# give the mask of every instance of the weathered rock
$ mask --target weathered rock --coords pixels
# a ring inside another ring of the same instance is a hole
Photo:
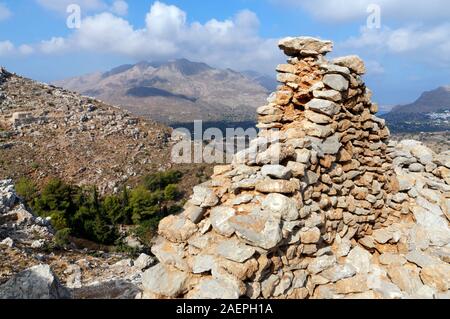
[[[329,116],[333,116],[340,112],[340,106],[337,104],[333,102],[328,100],[320,99],[315,98],[306,104],[307,109],[319,112]]]
[[[235,211],[233,208],[220,206],[212,209],[210,216],[211,224],[215,230],[220,234],[229,237],[234,233],[234,229],[229,222],[231,217],[235,216]]]
[[[329,124],[333,121],[332,120],[328,115],[321,114],[310,110],[306,110],[305,113],[304,112],[306,118],[310,121],[317,124]]]
[[[189,294],[189,298],[194,299],[238,299],[240,296],[239,288],[224,281],[219,279],[206,278],[201,280],[194,290]]]
[[[189,277],[187,273],[165,266],[162,264],[158,264],[145,272],[142,278],[142,284],[145,290],[154,294],[165,297],[173,298],[179,296],[187,288],[186,285],[188,281]]]
[[[229,223],[235,230],[237,235],[255,246],[257,246],[268,250],[273,248],[282,240],[282,236],[279,218],[273,216],[265,217],[254,215],[238,215],[230,218]]]
[[[192,265],[192,272],[195,274],[200,274],[202,273],[211,271],[216,265],[216,259],[211,255],[198,255],[193,258]]]
[[[263,297],[267,299],[271,297],[272,297],[276,287],[279,283],[280,281],[280,277],[277,275],[272,274],[272,275],[262,282],[261,286],[261,290]]]
[[[450,266],[446,264],[434,264],[436,265],[427,266],[423,268],[420,272],[420,277],[425,284],[442,292],[448,291],[450,287],[450,279],[448,274],[450,273]]]
[[[386,229],[378,229],[373,232],[372,236],[377,242],[381,244],[385,244],[390,240],[393,238],[393,233]]]
[[[291,171],[287,168],[285,166],[279,165],[266,165],[262,167],[261,172],[263,176],[265,176],[277,179],[289,179],[292,175]]]
[[[206,207],[212,207],[217,204],[219,200],[215,193],[211,189],[206,186],[204,186],[200,185],[193,188],[194,193],[193,196],[190,201],[191,201],[191,203],[197,206],[205,208]]]
[[[403,291],[411,295],[412,295],[422,287],[423,285],[419,277],[419,272],[402,266],[392,266],[388,268],[388,275],[392,282],[396,285]]]
[[[189,202],[185,205],[183,215],[191,221],[192,223],[197,224],[201,221],[204,215],[205,209],[198,206],[194,205]]]
[[[336,259],[335,256],[329,256],[325,255],[314,259],[309,265],[308,267],[308,271],[313,274],[317,274],[327,269],[332,267],[336,263]]]
[[[134,267],[138,268],[139,270],[143,271],[150,267],[156,263],[156,261],[153,257],[149,256],[146,254],[142,253],[134,262]]]
[[[298,183],[297,183],[293,181],[277,180],[273,180],[267,179],[257,184],[255,188],[258,191],[262,193],[271,193],[290,194],[294,193],[300,189]]]
[[[324,84],[335,90],[340,92],[348,90],[349,87],[349,83],[342,75],[338,74],[328,74],[324,76],[323,80]]]
[[[354,277],[341,280],[336,283],[336,292],[342,294],[358,293],[367,291],[368,290],[367,281],[367,276],[362,274],[359,274]]]
[[[319,146],[323,154],[329,154],[333,155],[337,154],[342,146],[340,142],[339,136],[335,134],[335,135],[332,136],[328,138]]]
[[[279,41],[279,47],[283,50],[286,55],[291,56],[307,56],[314,55],[325,54],[332,51],[333,45],[331,41],[325,41],[318,39],[310,37],[299,37],[295,38],[289,37],[283,39]]]
[[[280,194],[272,194],[274,193],[268,195],[262,203],[262,208],[267,211],[268,215],[275,215],[284,220],[291,221],[297,220],[299,217],[299,211],[296,202],[292,199]]]
[[[218,244],[217,249],[217,254],[225,258],[236,262],[243,263],[254,255],[256,251],[254,248],[244,244],[237,240],[230,240],[228,241],[224,241]]]
[[[342,100],[342,96],[340,92],[335,90],[332,90],[318,91],[317,90],[313,92],[313,95],[315,98],[329,100],[334,102],[338,102]]]
[[[7,282],[0,286],[0,299],[71,299],[71,294],[67,289],[61,285],[58,279],[53,273],[48,265],[38,265],[21,272],[14,276]]]
[[[159,225],[159,229],[158,230],[159,234],[163,236],[167,239],[173,242],[183,242],[189,239],[198,229],[196,225],[189,220],[184,217],[180,215],[170,215],[162,220]]]
[[[361,274],[365,274],[369,272],[370,271],[370,267],[372,256],[369,252],[362,248],[358,246],[354,248],[350,251],[350,252],[346,259],[346,262],[356,268],[357,272]]]
[[[315,244],[319,242],[321,237],[321,233],[319,229],[316,227],[313,228],[308,230],[302,230],[300,233],[300,235],[301,243],[306,244]]]
[[[349,69],[358,74],[361,75],[365,74],[366,72],[365,64],[361,58],[355,55],[350,55],[352,56],[347,56],[334,59],[332,62],[335,64],[349,68]]]
[[[185,258],[184,244],[176,244],[166,240],[160,236],[155,242],[151,249],[152,253],[158,258],[158,260],[166,264],[166,265],[170,265],[175,267],[181,270],[185,270],[190,269]]]
[[[379,258],[380,264],[387,265],[404,265],[406,262],[406,258],[398,254],[390,253],[383,253]]]
[[[322,272],[321,275],[327,279],[332,282],[336,282],[340,280],[352,277],[357,274],[356,273],[356,269],[352,266],[348,264],[344,265],[337,265]]]

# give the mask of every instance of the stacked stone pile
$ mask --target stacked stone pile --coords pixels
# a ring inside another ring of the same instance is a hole
[[[396,287],[379,263],[377,253],[400,253],[397,244],[408,238],[410,232],[402,233],[403,221],[414,219],[409,208],[414,200],[414,194],[398,192],[404,190],[395,173],[403,159],[399,154],[400,149],[388,147],[389,131],[384,121],[376,117],[377,105],[371,102],[371,93],[361,78],[365,71],[364,62],[355,55],[328,61],[324,55],[332,50],[332,42],[310,38],[287,38],[280,41],[280,48],[289,56],[288,63],[278,66],[278,79],[282,84],[268,100],[269,104],[258,109],[260,134],[247,149],[237,154],[232,165],[216,167],[211,181],[194,188],[194,194],[181,215],[168,217],[160,223],[159,234],[152,251],[161,262],[144,275],[145,296],[152,298],[237,298],[245,296],[252,298],[338,298],[350,297],[391,298],[412,296],[414,292]],[[408,170],[445,176],[448,172],[446,166],[430,162],[425,152],[417,151],[417,155],[405,156]],[[448,204],[447,186],[441,181],[428,184]],[[449,235],[447,221],[442,220],[442,233]],[[436,296],[436,292],[427,286],[425,295]],[[446,161],[447,156],[443,153],[441,161]],[[395,164],[389,155],[395,156]]]

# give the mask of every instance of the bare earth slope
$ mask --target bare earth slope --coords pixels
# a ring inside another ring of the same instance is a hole
[[[102,192],[113,189],[120,183],[144,174],[149,170],[168,169],[170,153],[170,128],[132,116],[127,112],[99,101],[18,76],[0,69],[0,178],[15,178],[28,176],[37,181],[45,180],[50,177],[57,177],[81,185],[97,185]]]

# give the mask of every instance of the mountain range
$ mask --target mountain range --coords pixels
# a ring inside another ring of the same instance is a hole
[[[411,132],[425,132],[450,131],[450,86],[443,86],[433,90],[425,92],[414,102],[406,105],[399,105],[394,107],[391,112],[382,116],[382,117],[386,119],[394,133]]]
[[[193,62],[186,59],[179,59],[166,62],[149,62],[145,61],[134,64],[123,65],[106,72],[99,72],[55,82],[54,84],[109,103],[120,106],[138,116],[143,116],[167,124],[190,122],[194,120],[235,122],[255,120],[255,109],[264,104],[267,97],[276,87],[276,79],[251,71],[241,73],[228,69],[216,69],[204,63]]]
[[[446,110],[450,110],[450,86],[443,86],[434,90],[425,92],[414,102],[410,104],[397,106],[392,109],[392,113],[429,113],[442,111]]]

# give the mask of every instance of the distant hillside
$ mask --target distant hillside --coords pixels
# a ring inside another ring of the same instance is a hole
[[[250,121],[255,120],[255,109],[264,104],[267,97],[275,86],[274,80],[255,72],[249,73],[240,73],[229,69],[223,70],[213,68],[206,64],[194,62],[184,59],[165,62],[143,62],[133,65],[123,65],[104,73],[96,73],[60,81],[55,84],[82,94],[98,98],[109,103],[120,106],[138,116],[144,116],[168,124],[193,121],[199,119],[206,121]]]
[[[272,92],[276,91],[277,87],[279,84],[277,81],[275,76],[272,77],[267,75],[261,74],[259,72],[253,71],[244,71],[243,74],[252,80],[256,82],[265,88],[270,92]]]
[[[431,91],[425,92],[414,102],[410,104],[397,106],[393,108],[392,113],[429,113],[442,111],[446,110],[450,110],[450,86],[444,86]]]
[[[414,102],[410,104],[397,106],[393,108],[391,112],[382,116],[382,117],[386,119],[392,131],[396,133],[407,132],[429,132],[450,131],[450,86],[445,86],[424,93]]]
[[[148,174],[172,169],[182,171],[185,175],[181,182],[184,189],[191,189],[198,181],[198,174],[208,168],[200,165],[173,165],[170,160],[172,143],[171,138],[172,129],[164,125],[135,116],[121,109],[91,98],[83,97],[78,94],[18,76],[0,68],[0,180],[11,178],[15,180],[26,177],[40,185],[55,177],[76,185],[96,185],[101,193],[109,193],[125,184],[132,186]]]

